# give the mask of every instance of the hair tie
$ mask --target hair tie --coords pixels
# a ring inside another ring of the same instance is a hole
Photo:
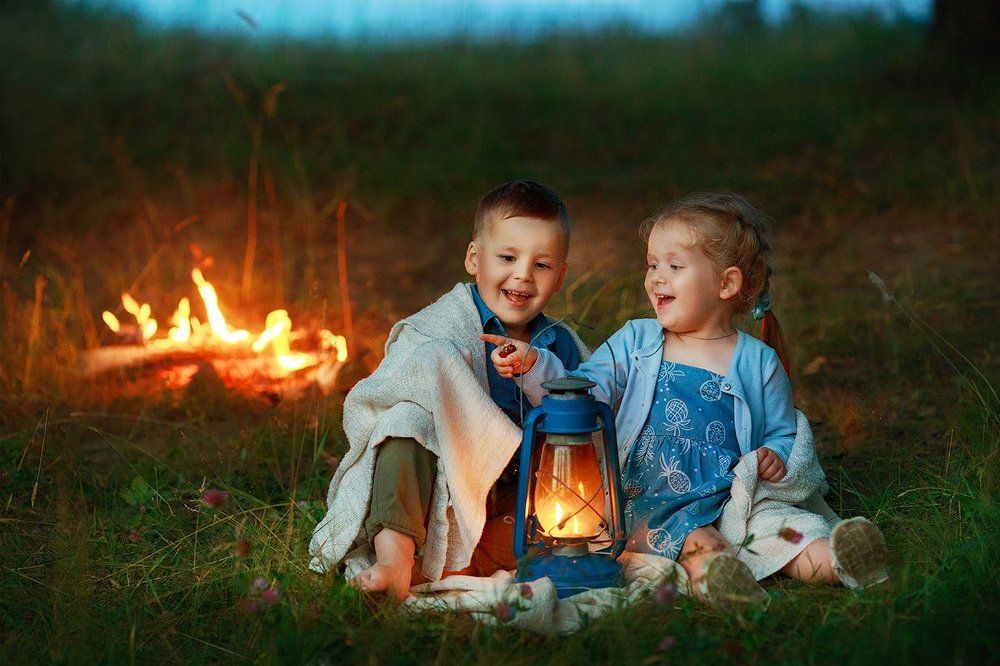
[[[751,311],[751,315],[755,321],[760,321],[764,316],[766,312],[771,310],[771,305],[769,293],[765,291],[759,298]]]

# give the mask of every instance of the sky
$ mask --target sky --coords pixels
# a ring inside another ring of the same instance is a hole
[[[372,42],[425,41],[459,36],[481,38],[514,35],[529,39],[553,30],[591,31],[621,23],[642,31],[657,33],[679,30],[695,22],[700,14],[721,4],[727,0],[66,0],[70,2],[101,6],[114,6],[139,15],[146,23],[155,27],[190,27],[201,31],[305,38],[324,37],[350,42],[363,41]],[[900,16],[918,20],[930,20],[933,0],[798,0],[801,4],[834,12],[875,11],[888,19]],[[794,0],[763,0],[763,14],[769,22],[779,22],[788,12]]]

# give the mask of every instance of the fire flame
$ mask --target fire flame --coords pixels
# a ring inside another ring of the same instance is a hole
[[[158,348],[190,350],[211,346],[248,346],[253,353],[262,354],[269,348],[272,362],[269,374],[280,377],[302,369],[320,364],[324,359],[317,353],[295,351],[291,350],[292,322],[285,309],[274,310],[267,315],[264,330],[257,336],[246,330],[231,327],[220,309],[218,294],[213,285],[205,279],[201,271],[196,268],[190,274],[205,307],[207,324],[191,314],[191,304],[188,298],[182,298],[168,321],[171,325],[165,337],[154,338],[159,327],[148,303],[140,303],[126,291],[121,295],[122,307],[136,320],[133,329],[141,334],[143,342]],[[341,363],[347,361],[347,347],[345,338],[323,329],[318,334],[321,349]],[[104,311],[101,318],[113,333],[122,333],[124,326],[111,311]]]

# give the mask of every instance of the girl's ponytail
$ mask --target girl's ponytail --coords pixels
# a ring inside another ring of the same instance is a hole
[[[780,325],[776,317],[771,310],[767,310],[764,314],[761,320],[760,339],[775,350],[781,363],[785,370],[787,375],[791,378],[791,367],[787,344]]]
[[[771,308],[770,297],[770,278],[773,270],[768,265],[765,276],[763,291],[750,313],[753,319],[761,322],[759,339],[774,349],[786,373],[791,381],[791,369],[790,356],[787,343],[780,325]]]

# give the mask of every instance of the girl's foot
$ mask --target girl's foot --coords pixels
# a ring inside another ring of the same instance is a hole
[[[888,553],[884,537],[878,527],[864,517],[855,517],[840,522],[834,527],[830,539],[833,567],[840,581],[846,586],[853,589],[863,589],[888,580]]]
[[[769,597],[767,593],[757,582],[749,568],[735,556],[727,553],[718,553],[707,556],[702,566],[702,575],[698,587],[701,597],[712,606],[730,608],[766,606]]]

